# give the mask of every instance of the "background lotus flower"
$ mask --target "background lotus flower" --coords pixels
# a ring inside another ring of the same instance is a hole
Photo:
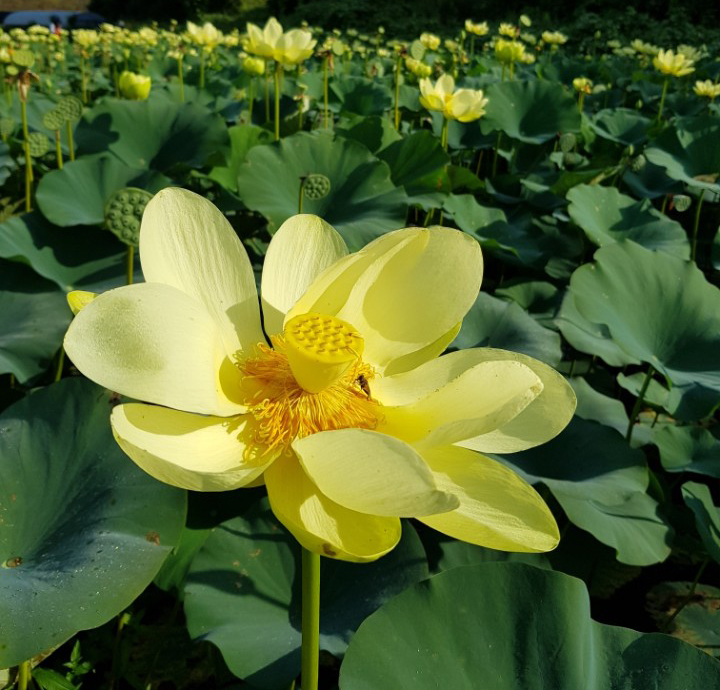
[[[127,71],[123,71],[118,80],[118,87],[122,96],[131,100],[144,100],[148,98],[151,88],[152,81],[151,77]]]
[[[434,84],[427,78],[420,80],[419,84],[421,93],[420,102],[427,110],[442,112],[444,117],[449,120],[457,120],[461,122],[469,122],[477,119],[485,114],[485,106],[488,101],[482,90],[461,89],[455,90],[455,83],[453,77],[447,74],[441,76]]]
[[[653,64],[655,68],[663,74],[679,77],[687,75],[695,71],[694,62],[681,53],[675,53],[671,50],[666,51],[661,49],[653,59]]]
[[[208,22],[201,26],[197,25],[190,21],[187,21],[187,33],[191,40],[198,45],[208,49],[212,49],[223,41],[223,34],[212,23]]]
[[[394,547],[400,536],[400,516],[412,516],[445,533],[467,541],[506,550],[541,551],[554,548],[559,536],[552,514],[530,484],[482,452],[513,452],[537,445],[557,435],[573,414],[576,399],[563,378],[546,365],[524,355],[484,348],[438,357],[457,332],[459,323],[476,298],[482,275],[482,257],[475,239],[448,228],[408,228],[387,234],[351,255],[335,229],[314,215],[293,216],[276,232],[268,250],[262,277],[263,330],[251,264],[231,226],[212,204],[185,190],[165,189],[147,205],[140,235],[140,254],[147,283],[115,289],[98,296],[78,313],[65,338],[67,353],[86,376],[118,392],[146,402],[118,405],[112,412],[113,433],[124,451],[147,472],[167,483],[198,490],[223,490],[265,481],[273,512],[308,551],[357,562],[376,559]]]
[[[272,16],[266,23],[263,29],[252,23],[247,23],[247,40],[244,47],[249,52],[267,59],[273,59],[287,67],[297,65],[310,57],[317,42],[309,31],[302,29],[294,29],[284,33],[281,24]]]

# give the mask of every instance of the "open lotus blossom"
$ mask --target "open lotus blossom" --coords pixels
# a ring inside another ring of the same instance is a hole
[[[711,80],[703,80],[696,81],[693,89],[696,95],[709,98],[714,101],[716,97],[720,96],[720,84],[712,82]]]
[[[675,54],[671,49],[666,51],[661,49],[653,59],[653,64],[655,68],[663,74],[679,77],[687,75],[695,71],[694,63],[684,55],[680,53]]]
[[[420,100],[421,105],[429,110],[442,112],[446,120],[457,120],[461,122],[469,122],[477,119],[485,114],[485,106],[488,102],[482,90],[461,89],[455,90],[455,83],[452,75],[444,74],[433,84],[429,78],[420,79],[419,84],[421,93]]]
[[[247,23],[247,39],[244,46],[246,51],[255,55],[268,59],[273,59],[287,67],[297,65],[310,57],[317,42],[309,31],[302,29],[293,29],[287,32],[283,32],[282,25],[272,16],[262,29],[253,23]]]
[[[140,234],[140,255],[146,282],[111,290],[83,303],[65,338],[66,351],[82,374],[111,389],[140,401],[115,406],[111,426],[119,445],[140,467],[161,481],[195,490],[216,491],[265,483],[273,513],[307,550],[351,561],[371,561],[393,549],[401,535],[401,517],[412,516],[453,537],[492,548],[516,551],[552,550],[559,538],[553,515],[533,488],[506,466],[482,453],[509,453],[539,445],[561,432],[573,414],[576,400],[570,387],[554,369],[525,355],[491,348],[469,349],[441,356],[479,292],[483,265],[479,243],[460,231],[442,227],[408,228],[386,234],[352,255],[337,231],[315,215],[294,215],[273,236],[263,267],[260,303],[249,258],[228,221],[211,203],[188,191],[167,188],[156,195],[146,207]]]
[[[187,21],[187,31],[188,35],[193,42],[198,45],[206,48],[211,49],[220,44],[223,40],[223,34],[212,23],[208,22],[201,26],[197,25],[190,21]]]

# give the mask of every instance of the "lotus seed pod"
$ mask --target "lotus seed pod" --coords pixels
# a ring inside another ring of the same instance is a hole
[[[0,118],[0,136],[6,138],[10,136],[14,131],[16,127],[16,124],[14,120],[10,118]]]
[[[44,114],[43,119],[43,126],[51,130],[57,130],[61,129],[65,121],[62,113],[57,109],[52,109]]]
[[[113,193],[106,203],[104,213],[106,227],[124,243],[131,246],[138,247],[141,220],[145,207],[153,195],[143,190],[135,188],[123,188]]]
[[[32,52],[28,50],[17,50],[13,52],[12,57],[13,63],[19,67],[28,68],[32,67],[35,61],[35,58]]]
[[[573,150],[577,142],[577,139],[575,135],[571,133],[565,133],[560,136],[559,140],[559,144],[560,148],[563,153],[567,153]]]
[[[65,122],[73,122],[79,120],[82,114],[82,102],[77,98],[73,96],[66,96],[59,101],[56,108],[61,114]]]
[[[692,203],[692,199],[688,195],[680,194],[674,196],[673,200],[673,204],[676,211],[683,212],[689,209]]]
[[[31,157],[36,158],[43,156],[49,150],[49,140],[47,136],[40,132],[33,132],[29,134],[28,141],[28,147]]]
[[[311,174],[306,177],[303,189],[304,196],[311,200],[319,200],[325,197],[329,194],[331,187],[330,179],[326,175],[314,173],[316,174]]]

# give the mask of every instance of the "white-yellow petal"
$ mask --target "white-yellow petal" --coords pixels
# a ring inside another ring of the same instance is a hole
[[[272,510],[281,523],[287,528],[304,548],[323,555],[353,562],[365,562],[375,560],[387,553],[395,547],[401,537],[401,524],[399,518],[370,515],[357,512],[341,506],[322,494],[305,473],[294,454],[287,454],[275,461],[265,472],[265,481]]]
[[[143,470],[160,481],[182,488],[199,491],[225,491],[254,483],[275,457],[258,457],[247,452],[248,417],[224,418],[198,415],[140,403],[132,403],[115,407],[112,412],[111,421],[114,436],[125,453]]]
[[[421,518],[422,522],[445,534],[464,541],[495,549],[518,552],[544,552],[554,549],[559,540],[559,532],[554,517],[538,493],[518,475],[500,463],[478,453],[457,447],[439,447],[423,453],[424,458],[433,471],[439,486],[459,497],[460,505],[456,510],[439,515]]]
[[[316,278],[327,268],[348,254],[347,246],[338,232],[319,217],[311,214],[300,214],[287,219],[274,235],[268,248],[263,267],[261,288],[263,319],[265,331],[268,336],[282,333],[285,316]]]
[[[518,362],[506,361],[481,362],[465,370],[455,368],[457,358],[443,357],[407,373],[380,379],[373,385],[373,396],[382,404],[383,418],[378,430],[423,447],[452,444],[500,428],[522,412],[542,391],[542,382],[530,368]],[[434,388],[426,388],[422,379],[423,373],[427,373],[428,379],[433,381]],[[404,401],[393,405],[398,400]]]
[[[440,339],[462,320],[477,296],[482,276],[482,257],[479,244],[471,237],[456,230],[439,227],[409,228],[389,233],[369,244],[359,252],[339,261],[318,277],[287,317],[312,311],[337,316],[351,324],[361,333],[365,341],[364,359],[382,373],[395,360],[415,353]]]
[[[244,410],[237,400],[239,372],[227,358],[218,327],[200,303],[174,287],[157,283],[142,283],[112,290],[98,296],[81,310],[74,319],[65,337],[65,350],[74,364],[85,376],[109,389],[136,399],[191,412],[224,416],[234,415]]]
[[[256,343],[264,341],[261,327],[259,305],[253,270],[246,252],[232,227],[222,213],[210,202],[197,194],[178,188],[167,188],[156,194],[146,207],[142,221],[140,235],[140,257],[146,281],[166,284],[181,290],[202,304],[218,325],[228,355],[251,352]]]
[[[409,517],[434,514],[451,510],[459,504],[453,495],[437,490],[431,473],[420,455],[404,442],[386,435],[363,429],[343,429],[314,434],[294,442],[293,447],[305,471],[322,493],[337,503],[355,511],[382,516]]]
[[[475,358],[482,357],[484,362],[497,360],[519,362],[532,369],[543,383],[542,393],[516,417],[495,431],[460,442],[462,446],[482,452],[493,453],[508,453],[521,451],[543,444],[561,433],[573,417],[577,403],[575,393],[563,376],[546,364],[524,354],[491,348],[480,348],[472,351]]]

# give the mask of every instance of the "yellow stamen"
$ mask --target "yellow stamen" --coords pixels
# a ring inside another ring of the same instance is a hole
[[[288,362],[297,382],[308,393],[318,393],[339,380],[352,364],[360,359],[364,345],[363,339],[350,324],[335,317],[312,313],[307,313],[295,317],[286,324],[284,333]]]
[[[243,375],[243,400],[254,419],[251,452],[276,452],[289,446],[295,440],[321,431],[348,428],[375,429],[380,419],[380,405],[369,396],[369,383],[374,377],[373,369],[356,357],[338,378],[317,393],[308,392],[298,383],[288,356],[287,335],[272,337],[274,349],[262,344],[258,344],[259,356],[243,361],[239,366]]]

